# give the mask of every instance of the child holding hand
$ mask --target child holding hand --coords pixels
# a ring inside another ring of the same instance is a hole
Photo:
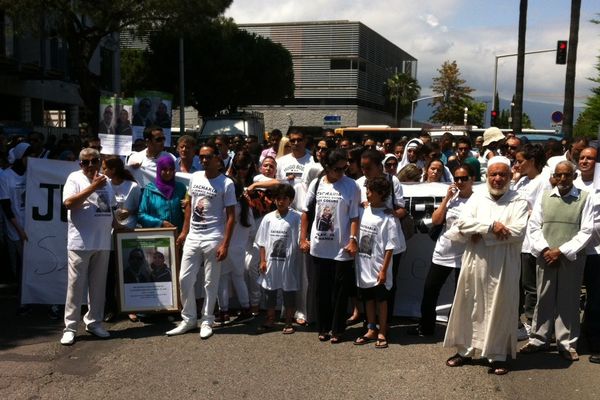
[[[394,216],[385,209],[385,201],[390,194],[391,188],[390,182],[384,177],[374,177],[366,181],[368,206],[361,210],[359,237],[359,248],[356,260],[356,280],[359,298],[365,301],[368,326],[368,330],[365,334],[354,341],[354,345],[364,345],[375,341],[375,348],[387,348],[387,326],[388,316],[387,303],[392,285],[392,273],[391,262],[394,249],[400,245],[397,232],[398,232]],[[376,326],[379,321],[379,328]]]

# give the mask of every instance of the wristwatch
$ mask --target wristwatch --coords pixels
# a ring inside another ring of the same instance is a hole
[[[356,240],[354,241],[358,242],[357,237],[354,235],[350,235],[349,238],[351,240]]]

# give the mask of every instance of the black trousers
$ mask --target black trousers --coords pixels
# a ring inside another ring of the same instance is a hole
[[[594,353],[600,352],[600,255],[587,255],[584,273],[584,283],[586,287],[587,296],[584,313],[583,322],[583,329],[589,343],[590,351]]]
[[[338,335],[344,332],[346,325],[346,315],[348,300],[350,289],[354,282],[354,277],[352,265],[353,261],[342,261],[313,257],[315,272],[317,319],[317,328],[319,333],[325,333],[331,331],[333,335]]]
[[[454,271],[455,279],[455,290],[460,272],[460,268],[453,268],[431,263],[425,282],[423,296],[421,304],[421,312],[420,329],[426,334],[433,334],[435,329],[436,317],[436,308],[440,292],[449,275]]]
[[[520,300],[519,315],[523,312],[530,325],[533,318],[533,315],[537,301],[537,286],[536,263],[536,257],[529,253],[521,253],[521,282]]]

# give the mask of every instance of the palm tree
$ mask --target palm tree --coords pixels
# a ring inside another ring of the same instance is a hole
[[[571,0],[570,32],[569,36],[566,71],[564,108],[563,111],[563,123],[562,127],[563,133],[566,137],[572,136],[573,130],[574,93],[575,89],[576,61],[577,56],[578,36],[581,4],[581,0]]]
[[[421,88],[416,79],[410,75],[405,73],[396,73],[387,80],[388,99],[395,104],[395,114],[394,112],[396,126],[399,126],[399,121],[406,116],[410,114],[411,110],[412,101],[418,98]]]

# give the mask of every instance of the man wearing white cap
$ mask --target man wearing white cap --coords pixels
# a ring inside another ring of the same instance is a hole
[[[483,136],[483,142],[482,147],[487,148],[483,154],[482,157],[487,160],[496,155],[497,146],[499,142],[505,139],[504,135],[500,129],[496,127],[490,127],[485,130]]]
[[[514,191],[509,190],[511,177],[510,162],[506,157],[498,156],[489,159],[487,179],[488,190],[474,194],[466,205],[465,210],[456,223],[446,234],[452,240],[466,242],[466,249],[462,259],[461,271],[444,342],[444,347],[456,347],[457,353],[448,359],[446,364],[451,367],[457,367],[469,363],[475,355],[488,359],[491,367],[490,372],[499,375],[508,373],[506,362],[507,353],[516,358],[517,338],[514,323],[518,318],[519,281],[520,275],[520,252],[527,224],[527,202]]]

